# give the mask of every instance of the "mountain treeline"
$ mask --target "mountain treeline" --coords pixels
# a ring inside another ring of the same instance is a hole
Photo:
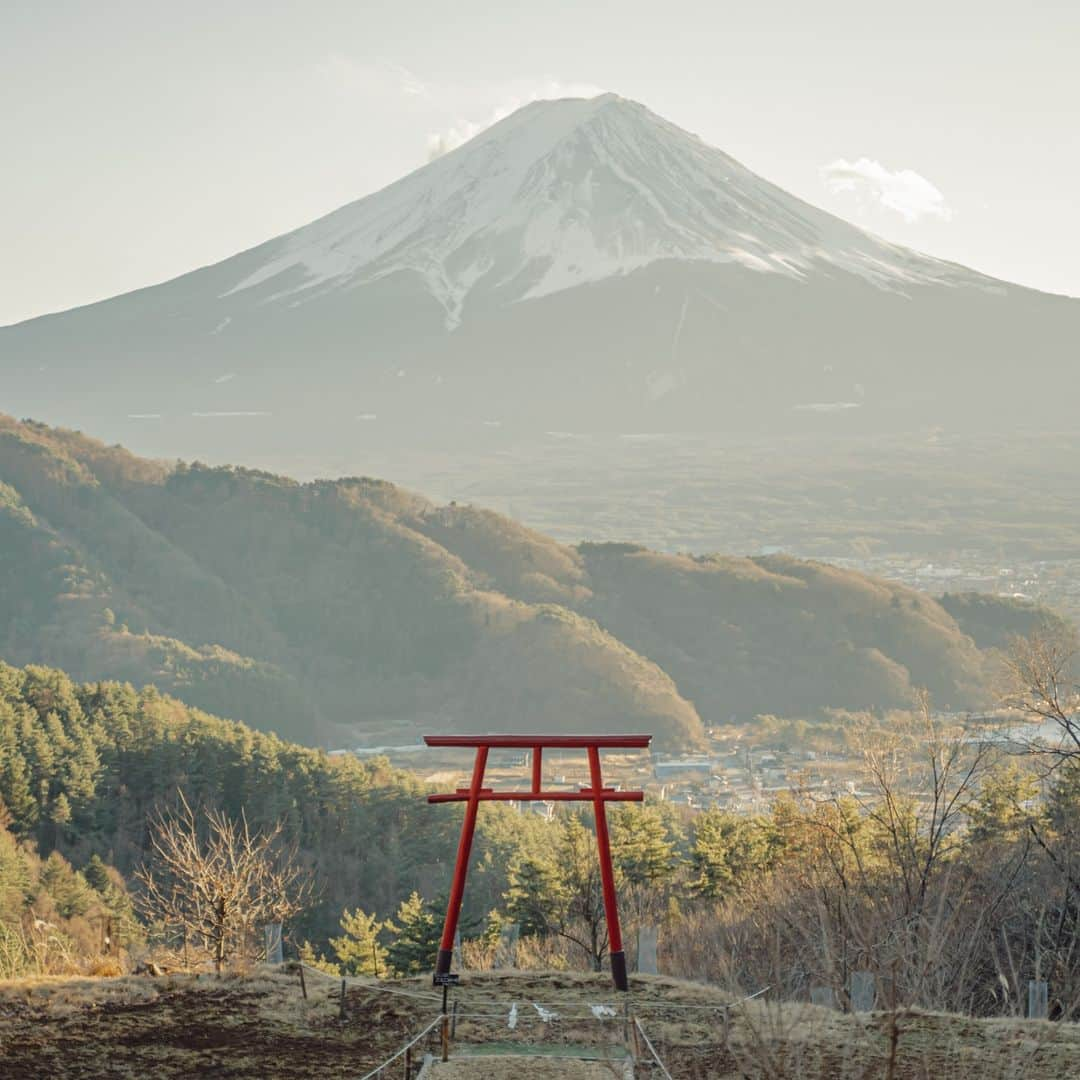
[[[904,707],[917,686],[929,688],[941,709],[983,704],[987,654],[978,644],[999,644],[1010,615],[998,609],[947,609],[928,596],[860,574],[782,556],[756,558],[669,556],[621,543],[567,547],[492,512],[452,504],[441,508],[382,481],[360,478],[302,483],[251,469],[151,462],[73,432],[0,417],[0,655],[11,664],[52,663],[79,678],[150,682],[200,708],[311,744],[410,738],[426,729],[649,730],[661,746],[691,748],[701,743],[705,726],[764,713],[807,716],[818,710]]]
[[[768,983],[797,998],[822,985],[844,1000],[852,970],[870,971],[907,1004],[992,1015],[1021,1010],[1029,977],[1050,980],[1052,1017],[1080,1014],[1080,930],[1075,873],[1080,789],[1076,756],[1052,747],[1019,758],[928,711],[849,718],[865,791],[822,801],[790,793],[756,816],[713,809],[697,814],[662,803],[612,809],[611,835],[624,928],[631,949],[638,926],[660,926],[663,970],[750,989]],[[319,897],[289,928],[289,940],[313,962],[355,973],[404,974],[427,970],[434,955],[461,809],[428,806],[417,783],[382,762],[328,755],[204,714],[158,692],[116,683],[77,684],[56,669],[0,666],[0,971],[59,970],[67,956],[93,971],[106,933],[121,943],[145,941],[151,929],[135,919],[133,871],[147,859],[157,811],[176,806],[181,791],[189,804],[218,809],[260,832],[279,824]],[[509,921],[519,927],[518,962],[525,966],[600,967],[609,948],[590,815],[563,812],[552,821],[502,805],[488,805],[480,816],[462,924],[466,967],[506,964],[499,933]]]
[[[284,824],[283,840],[295,846],[304,869],[314,880],[318,898],[293,931],[320,941],[337,929],[342,909],[358,906],[389,914],[413,889],[433,898],[448,885],[460,821],[460,808],[427,806],[418,782],[379,759],[363,762],[349,755],[330,756],[201,712],[156,691],[113,682],[77,684],[61,671],[40,667],[14,668],[0,662],[0,813],[12,836],[40,858],[59,858],[82,873],[98,858],[128,878],[150,853],[150,832],[156,812],[176,807],[180,792],[192,806],[222,809],[235,820],[243,813],[254,832]],[[475,919],[497,906],[507,886],[506,868],[516,850],[541,842],[542,820],[500,805],[485,815],[477,837],[477,860],[470,881],[469,913]],[[0,855],[0,893],[13,886]]]

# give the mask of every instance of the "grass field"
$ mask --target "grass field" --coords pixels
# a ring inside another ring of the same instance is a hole
[[[347,989],[344,1021],[340,1017],[340,982],[310,972],[305,1002],[296,972],[260,973],[222,978],[190,975],[25,981],[0,983],[0,1076],[7,1080],[27,1078],[284,1078],[357,1078],[388,1057],[439,1014],[439,1003],[424,980],[392,984],[405,997],[353,980]],[[662,978],[634,979],[629,1005],[675,1079],[798,1078],[917,1080],[1080,1077],[1080,1025],[1012,1020],[982,1020],[906,1011],[849,1016],[806,1005],[753,1002],[731,1009],[726,1033],[722,1007],[728,996],[720,990]],[[514,973],[467,974],[457,992],[458,1016],[451,1063],[429,1071],[430,1080],[538,1080],[625,1076],[626,1017],[605,976]],[[438,1026],[416,1055],[438,1048]],[[634,1075],[657,1078],[660,1070],[641,1065]],[[400,1060],[388,1076],[404,1075]]]

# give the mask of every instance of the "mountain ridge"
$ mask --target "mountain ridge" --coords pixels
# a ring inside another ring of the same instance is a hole
[[[622,123],[613,126],[616,137],[633,142],[631,118],[641,121],[640,128],[696,148],[727,170],[734,189],[750,180],[785,214],[794,220],[800,214],[848,241],[857,237],[879,254],[890,253],[911,263],[910,281],[942,281],[952,274],[956,283],[979,284],[985,288],[1015,287],[958,263],[944,260],[889,241],[778,188],[718,148],[651,112],[642,104],[611,92],[591,98],[566,98],[531,102],[480,132],[470,140],[387,185],[303,224],[223,259],[219,259],[133,291],[66,310],[70,311],[96,306],[136,293],[170,284],[300,237],[356,241],[357,223],[348,221],[364,207],[379,201],[408,200],[411,186],[421,186],[429,176],[459,164],[472,182],[483,178],[493,164],[495,173],[515,174],[501,159],[514,154],[500,148],[500,141],[512,144],[518,130],[530,125],[527,136],[535,136],[538,125],[546,128],[546,139],[526,138],[525,159],[531,169],[587,132],[599,129],[598,143],[604,143],[604,127],[597,122],[618,112]],[[305,260],[299,255],[278,257],[236,283],[217,298],[223,299],[265,282]],[[335,270],[313,268],[308,282],[286,293],[299,292],[349,274],[349,266],[364,267],[364,253],[347,253],[337,241],[333,244],[343,264]],[[513,213],[521,214],[521,187],[504,188],[499,193],[503,200],[483,227],[488,228]],[[666,257],[727,261],[700,235],[691,250],[672,249]],[[872,279],[876,272],[884,278],[906,279],[902,268],[869,264],[862,268]],[[738,249],[726,257],[734,261],[745,258],[747,266],[765,271],[767,261]],[[623,264],[610,267],[612,274],[640,268],[633,252],[626,252]],[[767,268],[777,272],[796,272],[779,257]],[[377,262],[387,245],[381,234],[369,261]],[[66,312],[58,310],[11,324],[17,326]],[[806,229],[800,240],[807,244],[823,238]],[[429,185],[422,202],[429,205],[433,200]],[[545,145],[541,152],[528,147],[538,141]],[[644,190],[646,182],[625,177]],[[545,294],[534,287],[528,295],[537,296]],[[540,182],[535,175],[524,178],[534,184]],[[647,260],[665,257],[663,253],[653,253]],[[812,253],[827,257],[827,248]],[[454,183],[449,185],[451,195],[456,194]],[[490,160],[477,163],[486,154]]]
[[[447,307],[447,329],[458,326],[467,294],[494,271],[515,300],[531,299],[613,275],[628,273],[662,259],[739,263],[753,270],[802,276],[819,260],[862,275],[883,288],[931,282],[997,287],[976,272],[892,245],[783,192],[726,155],[632,101],[611,95],[531,103],[452,151],[385,188],[270,242],[288,249],[221,295],[224,299],[300,268],[306,278],[269,298],[298,297],[319,286],[348,288],[370,266],[371,279],[405,269],[421,273],[435,297]],[[488,253],[512,242],[521,261],[500,267],[500,254]],[[546,260],[551,266],[530,272],[528,263]],[[512,287],[522,274],[529,280],[523,292]]]
[[[700,746],[705,726],[762,713],[806,716],[827,708],[903,707],[917,687],[928,687],[943,709],[984,704],[989,658],[938,601],[900,586],[793,557],[665,556],[632,544],[564,545],[488,510],[452,504],[441,507],[386,482],[363,478],[301,483],[256,470],[151,462],[82,435],[0,417],[0,654],[9,662],[62,665],[78,677],[153,682],[191,704],[316,744],[415,737],[423,728],[655,730],[660,747]],[[982,604],[977,631],[989,639],[1004,616]]]
[[[846,433],[942,429],[985,432],[1036,414],[1042,426],[1071,423],[1070,398],[1080,387],[1074,344],[1080,335],[1080,301],[1040,294],[887,243],[794,197],[638,104],[611,97],[533,103],[404,178],[290,233],[164,283],[85,307],[0,329],[1,408],[133,444],[146,454],[226,461],[267,459],[278,449],[328,462],[340,447],[404,450],[423,443],[446,448],[499,446],[551,432]]]

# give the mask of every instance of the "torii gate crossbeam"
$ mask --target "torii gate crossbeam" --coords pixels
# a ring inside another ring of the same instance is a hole
[[[476,748],[476,754],[470,786],[451,793],[428,795],[429,803],[462,802],[466,804],[451,890],[436,965],[436,976],[450,974],[454,939],[460,914],[479,805],[482,801],[580,801],[593,802],[605,914],[608,931],[613,982],[617,990],[628,991],[628,978],[618,915],[606,811],[607,802],[641,802],[644,796],[641,791],[617,791],[603,786],[600,758],[600,749],[646,749],[650,744],[652,735],[576,735],[572,736],[507,734],[424,736],[425,744],[433,747]],[[584,749],[587,754],[590,773],[590,786],[576,791],[542,791],[542,751],[547,748]],[[513,748],[529,750],[533,753],[530,791],[496,791],[483,785],[489,749]]]

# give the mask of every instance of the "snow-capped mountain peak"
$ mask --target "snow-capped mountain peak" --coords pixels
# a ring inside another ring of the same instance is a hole
[[[633,271],[662,259],[738,264],[756,271],[802,277],[817,269],[837,269],[857,274],[884,289],[902,290],[906,284],[975,284],[979,275],[887,243],[793,197],[749,171],[731,157],[629,100],[608,94],[593,98],[537,102],[527,105],[462,146],[392,184],[269,244],[270,258],[224,294],[230,295],[280,279],[280,289],[271,288],[269,298],[297,302],[332,289],[344,289],[404,271],[417,273],[445,309],[447,327],[455,327],[474,289],[497,289],[506,302],[528,299]]]

